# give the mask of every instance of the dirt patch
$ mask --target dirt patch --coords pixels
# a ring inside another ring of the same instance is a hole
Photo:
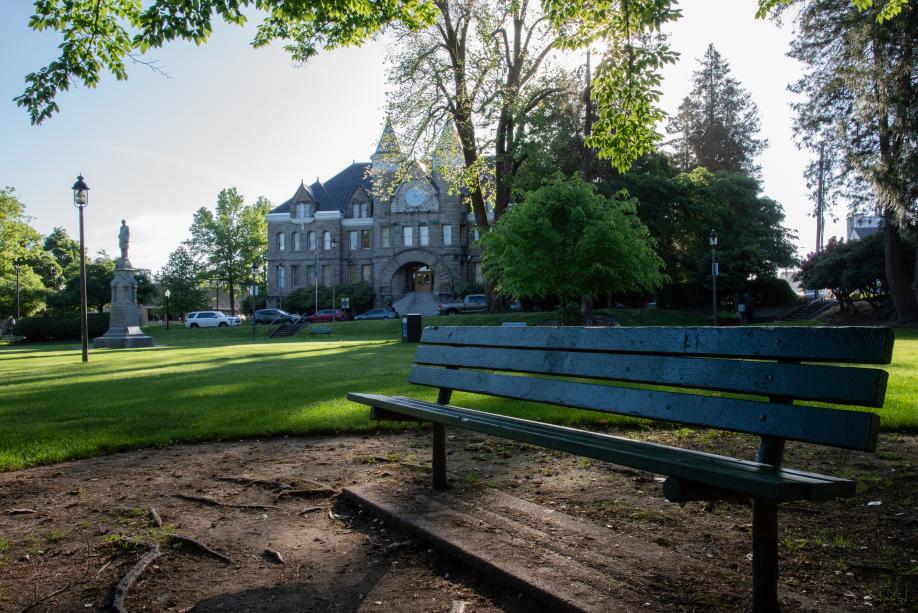
[[[131,452],[0,475],[0,610],[17,610],[65,586],[71,586],[31,610],[82,611],[109,607],[117,583],[145,552],[147,543],[161,543],[162,556],[150,565],[127,595],[128,610],[263,611],[447,611],[465,601],[465,611],[511,611],[538,610],[524,597],[493,583],[337,498],[336,490],[386,477],[413,479],[423,474],[430,458],[429,434],[410,430],[399,434],[297,438],[201,444]],[[858,479],[859,495],[841,502],[781,504],[781,589],[835,603],[841,610],[913,610],[918,602],[918,437],[882,435],[878,454],[854,453],[790,443],[787,465]],[[666,502],[654,475],[459,431],[448,440],[453,487],[456,492],[490,486],[749,577],[751,570],[751,507],[724,503],[676,505]],[[627,434],[745,458],[754,455],[755,439],[738,435],[679,430]],[[749,584],[709,586],[721,608],[741,608],[748,602]],[[231,559],[228,564],[169,539],[175,534],[189,536]],[[677,596],[663,596],[651,608],[680,609]],[[165,525],[158,529],[148,511],[155,506]],[[228,505],[259,505],[263,507],[215,506],[192,497],[215,500]],[[224,477],[261,479],[287,485],[229,480]],[[282,555],[283,563],[265,552],[269,549]]]

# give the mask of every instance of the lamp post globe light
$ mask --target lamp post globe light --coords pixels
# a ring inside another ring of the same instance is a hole
[[[719,272],[716,254],[718,239],[716,231],[712,228],[709,238],[709,242],[712,249],[712,298],[713,320],[713,325],[718,326],[717,311],[717,277]]]
[[[171,291],[167,288],[164,292],[165,302],[165,320],[166,330],[170,329],[169,328],[169,299],[171,295]]]
[[[84,227],[84,218],[83,211],[88,204],[88,196],[89,188],[80,174],[72,187],[73,193],[73,202],[79,211],[80,269],[80,296],[81,324],[82,362],[88,362],[88,329],[85,260]]]

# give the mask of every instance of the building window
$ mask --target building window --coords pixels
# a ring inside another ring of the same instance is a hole
[[[280,265],[277,268],[277,282],[278,288],[283,289],[286,287],[286,278],[284,266]]]
[[[283,232],[279,232],[276,236],[276,243],[278,251],[285,251],[285,236]]]
[[[323,249],[327,251],[332,249],[331,241],[331,233],[326,230],[323,234]]]
[[[419,228],[419,246],[429,246],[429,228],[425,225],[421,225]]]
[[[371,249],[372,247],[371,230],[362,230],[360,238],[361,240],[361,249]]]
[[[331,265],[326,264],[322,266],[322,285],[329,286],[332,282],[332,269]]]
[[[482,284],[484,281],[482,270],[482,266],[481,262],[476,262],[474,265],[474,279],[476,284]]]
[[[293,251],[300,251],[302,246],[301,243],[301,234],[298,232],[293,232],[292,235]]]
[[[357,282],[357,265],[353,263],[349,265],[349,283],[353,284]]]
[[[307,246],[308,250],[312,251],[316,251],[316,236],[315,232],[310,231],[307,235]]]
[[[403,226],[403,246],[408,247],[413,246],[413,227],[409,226]]]
[[[306,269],[305,284],[311,285],[316,284],[315,275],[316,270],[314,266],[307,265],[305,271]]]
[[[480,232],[478,228],[479,227],[475,227],[473,233],[474,231],[474,243],[476,244],[479,242],[480,238]]]
[[[349,231],[349,242],[350,250],[354,251],[360,249],[359,232],[357,231]]]
[[[353,203],[352,208],[352,217],[356,219],[357,218],[370,218],[370,203],[366,202],[360,203]]]
[[[390,228],[387,226],[380,228],[381,238],[381,248],[390,248]]]
[[[307,217],[307,209],[306,204],[302,203],[298,203],[296,206],[296,218],[303,218]]]
[[[298,287],[301,283],[300,274],[299,276],[300,269],[300,265],[291,265],[291,287]]]
[[[361,281],[372,284],[372,265],[368,264],[364,264],[361,268]]]
[[[451,225],[447,224],[442,226],[442,243],[444,246],[448,246],[452,244],[452,236]]]

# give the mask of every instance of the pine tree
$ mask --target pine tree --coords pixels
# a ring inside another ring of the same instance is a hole
[[[767,141],[756,137],[761,129],[758,110],[749,93],[732,77],[729,65],[711,43],[700,61],[701,68],[693,73],[693,86],[690,95],[684,98],[677,114],[670,122],[666,132],[676,137],[669,143],[674,151],[674,161],[682,170],[689,171],[699,166],[714,171],[739,172],[756,176],[760,169],[754,158],[767,146]]]

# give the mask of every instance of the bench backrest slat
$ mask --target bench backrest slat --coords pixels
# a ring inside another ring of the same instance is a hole
[[[762,361],[598,353],[478,347],[464,347],[420,345],[415,356],[415,362],[421,364],[579,377],[704,389],[877,407],[882,406],[888,375],[880,369],[783,363]]]
[[[451,370],[416,365],[409,373],[409,383],[543,403],[714,428],[861,450],[874,450],[879,418],[871,413],[672,392],[511,375],[504,375],[472,370]]]
[[[739,327],[716,328],[712,327],[678,328],[650,327],[617,328],[489,327],[455,326],[425,328],[421,342],[427,344],[465,345],[488,347],[531,348],[556,350],[651,354],[782,360],[792,361],[889,364],[891,359],[895,331],[887,328],[855,327],[817,327],[795,328]]]
[[[409,379],[411,383],[496,396],[756,434],[770,440],[789,439],[847,448],[873,450],[880,420],[872,413],[794,405],[795,400],[882,407],[888,374],[877,368],[842,366],[837,363],[890,363],[894,332],[884,328],[591,328],[433,327],[424,330]],[[746,398],[723,398],[721,392],[740,394]],[[614,383],[582,382],[583,378]],[[634,385],[666,388],[648,389]]]

